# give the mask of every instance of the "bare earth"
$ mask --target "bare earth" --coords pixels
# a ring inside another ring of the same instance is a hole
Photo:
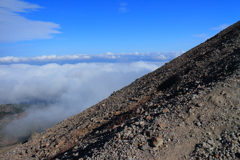
[[[0,159],[5,160],[32,159],[30,160],[50,159],[81,160],[86,159],[113,160],[117,159],[136,160],[182,160],[186,159],[195,160],[207,159],[211,160],[218,159],[224,160],[231,159],[240,159],[240,21],[239,21],[210,39],[154,71],[138,79],[129,85],[120,90],[115,92],[108,98],[78,114],[67,119],[41,133],[36,133],[31,136],[27,142],[19,145],[1,154]]]

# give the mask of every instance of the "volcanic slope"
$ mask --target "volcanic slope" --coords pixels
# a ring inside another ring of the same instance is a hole
[[[87,159],[122,159],[135,160],[139,159],[146,160],[155,159],[159,160],[196,159],[240,159],[240,21],[239,21],[206,41],[156,70],[138,79],[129,85],[118,91],[99,103],[72,117],[61,122],[55,126],[41,133],[37,133],[32,135],[27,142],[19,145],[15,148],[0,155],[0,159],[72,159],[76,160]]]

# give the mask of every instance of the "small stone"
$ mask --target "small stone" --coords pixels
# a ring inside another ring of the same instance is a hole
[[[164,114],[170,111],[168,110],[170,109],[166,108],[164,109],[163,109],[162,113],[164,113]]]
[[[112,129],[114,129],[118,127],[118,125],[116,125],[115,124],[113,126]],[[97,130],[96,133],[100,132]],[[97,132],[98,131],[98,132]]]
[[[122,112],[118,111],[117,112],[116,111],[114,115],[118,115]]]
[[[203,148],[209,148],[209,145],[205,142],[203,142],[202,145]]]
[[[140,125],[144,125],[146,123],[144,121],[140,121],[139,123]]]
[[[201,122],[197,122],[197,126],[201,126]]]
[[[78,151],[77,153],[73,153],[73,156],[77,157],[79,155]]]
[[[208,132],[207,135],[212,135],[212,133],[210,132]]]
[[[117,133],[118,140],[119,139],[121,138],[121,134],[119,133]]]
[[[148,146],[145,144],[139,144],[139,148],[144,151],[147,150]]]
[[[48,143],[45,144],[45,147],[51,146],[50,145],[49,141]]]
[[[146,120],[148,120],[152,119],[152,118],[149,114],[146,118]]]
[[[138,122],[133,123],[136,125],[137,125],[141,124]]]
[[[213,140],[207,140],[207,143],[213,146],[215,145],[213,144],[215,144]]]
[[[203,103],[199,103],[198,102],[197,107],[203,107],[205,105]]]
[[[131,134],[132,131],[131,130],[127,130],[125,134],[126,138],[127,137]]]
[[[162,128],[166,126],[163,124],[158,124],[158,127]]]
[[[158,147],[163,145],[163,139],[161,135],[157,137],[152,137],[151,141],[151,145],[154,147]]]
[[[140,114],[139,113],[141,112],[139,108],[136,110],[136,113]]]

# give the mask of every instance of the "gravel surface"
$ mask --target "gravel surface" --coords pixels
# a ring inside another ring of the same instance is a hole
[[[192,160],[199,159],[223,159],[240,159],[240,22],[238,22],[196,47],[187,52],[156,70],[138,79],[129,85],[118,91],[114,92],[111,96],[86,110],[61,122],[57,125],[41,133],[37,133],[32,135],[27,142],[19,145],[15,148],[1,154],[0,159],[25,159],[29,159],[82,160],[105,159],[113,160],[118,159],[129,160],[148,159],[173,160],[178,159],[183,160],[188,159]]]

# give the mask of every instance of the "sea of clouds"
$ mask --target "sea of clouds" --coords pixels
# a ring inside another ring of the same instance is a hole
[[[9,64],[23,64],[21,63],[28,64],[43,65],[51,63],[64,64],[68,64],[85,63],[85,62],[89,63],[100,62],[115,63],[119,62],[123,63],[127,63],[139,61],[158,62],[169,61],[185,52],[183,51],[181,52],[145,52],[141,53],[141,52],[126,53],[122,52],[123,53],[113,53],[109,52],[102,54],[86,54],[64,55],[45,55],[34,57],[16,57],[12,56],[0,57],[0,65]]]
[[[27,110],[27,115],[19,120],[12,122],[4,129],[9,135],[23,137],[34,131],[40,132],[71,116],[76,114],[106,98],[114,91],[118,90],[134,81],[136,79],[154,70],[164,64],[164,62],[147,62],[137,61],[139,62],[123,63],[87,63],[67,64],[61,65],[54,63],[43,65],[17,64],[0,65],[0,104],[32,104],[34,105]],[[46,106],[41,108],[35,106]]]

